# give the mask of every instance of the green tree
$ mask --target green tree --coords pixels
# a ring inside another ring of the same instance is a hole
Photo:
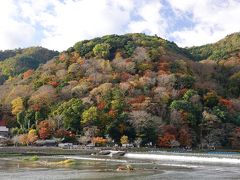
[[[208,92],[204,97],[204,102],[205,106],[212,108],[213,107],[217,105],[218,105],[219,99],[219,97],[216,92],[212,91],[213,92]]]
[[[93,49],[94,55],[101,58],[107,59],[109,57],[110,53],[110,45],[107,43],[103,43],[95,45],[95,47]]]
[[[25,121],[24,116],[25,118],[25,114],[22,110],[22,112],[19,112],[17,115],[17,121],[21,129],[25,129]]]
[[[94,125],[98,124],[98,119],[99,121],[98,115],[98,111],[96,107],[94,106],[91,107],[83,112],[82,117],[82,124],[89,125]]]
[[[184,113],[186,117],[185,117],[187,121],[191,126],[196,127],[200,122],[201,118],[202,106],[199,104],[194,104],[189,101],[185,100],[174,100],[170,105],[170,107],[171,111],[175,110],[179,111],[184,112]],[[188,99],[190,99],[188,98],[196,92],[190,91],[185,94],[186,96],[182,98]]]
[[[240,72],[238,72],[234,74],[229,78],[228,85],[228,91],[230,94],[231,95],[234,97],[239,97],[240,93]]]
[[[76,98],[72,98],[72,99],[66,102],[64,102],[58,106],[56,110],[53,113],[53,115],[57,115],[61,117],[63,121],[64,127],[65,129],[74,131],[78,132],[80,129],[80,124],[82,113],[84,109],[84,106],[81,100]]]
[[[177,89],[190,88],[192,88],[195,82],[195,78],[193,76],[189,75],[185,75],[183,76],[177,76],[177,81],[176,79],[175,86],[173,86]]]
[[[193,90],[194,89],[190,89],[184,94],[183,98],[184,100],[189,101],[191,97],[198,94],[197,91]]]
[[[170,106],[170,109],[173,110],[173,109],[178,110],[182,110],[189,111],[191,109],[191,105],[188,101],[184,100],[176,100],[172,101],[172,102]]]
[[[124,135],[128,136],[129,139],[132,140],[135,138],[135,131],[132,125],[130,124],[128,114],[125,112],[124,112],[120,114],[115,118],[111,119],[110,123],[108,123],[106,128],[106,132],[116,143],[120,143],[120,138]]]

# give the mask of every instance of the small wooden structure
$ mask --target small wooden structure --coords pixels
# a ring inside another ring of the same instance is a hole
[[[9,129],[5,126],[0,126],[0,136],[7,137],[9,136]]]

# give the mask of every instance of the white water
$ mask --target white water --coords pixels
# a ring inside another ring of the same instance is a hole
[[[154,160],[160,160],[173,161],[182,162],[201,163],[215,163],[240,164],[240,159],[236,158],[217,157],[203,157],[193,156],[175,155],[150,154],[132,153],[128,153],[124,155],[124,157],[133,159],[137,159]]]
[[[150,152],[145,153],[128,153],[123,157],[113,157],[113,158],[101,156],[77,156],[79,155],[55,156],[43,157],[43,159],[41,160],[54,161],[59,158],[63,159],[64,158],[75,159],[79,160],[75,165],[67,167],[61,167],[53,168],[37,166],[31,162],[27,163],[20,160],[24,157],[16,157],[4,160],[6,158],[0,158],[0,180],[29,180],[36,179],[34,180],[51,179],[55,180],[70,179],[107,179],[111,180],[122,179],[128,179],[133,180],[137,179],[142,180],[148,179],[149,180],[173,180],[178,179],[201,180],[212,179],[210,180],[231,179],[240,179],[240,173],[239,169],[240,165],[240,155],[233,155],[230,157],[223,155],[210,155],[189,153],[187,154],[178,153]],[[127,172],[115,171],[119,165],[125,165],[129,164],[134,167],[135,171],[131,172]],[[93,161],[93,164],[88,162],[88,161]],[[96,164],[94,161],[99,161]]]

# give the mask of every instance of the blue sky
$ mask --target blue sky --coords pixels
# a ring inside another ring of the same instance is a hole
[[[181,47],[199,45],[215,42],[229,34],[240,31],[240,0],[0,0],[0,49],[4,50],[22,47],[37,46],[41,46],[57,50],[65,50],[79,40],[88,39],[108,34],[121,34],[139,32],[143,32],[150,35],[156,35],[175,42]]]

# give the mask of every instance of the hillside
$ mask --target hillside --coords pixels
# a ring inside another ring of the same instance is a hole
[[[198,61],[201,60],[207,59],[216,60],[216,61],[228,58],[232,55],[233,55],[240,52],[240,33],[238,32],[239,33],[234,33],[225,37],[225,38],[213,44],[209,44],[197,47],[192,47],[188,49],[191,54],[193,57],[193,59]]]
[[[15,76],[27,70],[31,69],[35,69],[41,64],[45,63],[49,60],[53,58],[54,56],[58,55],[58,52],[49,50],[41,47],[34,47],[30,48],[12,50],[0,51],[0,84],[1,84],[10,77]]]
[[[0,86],[0,104],[1,102],[0,116],[12,129],[12,135],[17,137],[19,143],[26,144],[31,144],[37,139],[62,138],[63,141],[75,141],[75,134],[81,135],[80,142],[84,144],[92,140],[98,144],[104,144],[113,139],[116,143],[133,142],[137,144],[146,145],[152,143],[160,147],[183,147],[212,146],[234,148],[240,148],[240,86],[240,68],[239,64],[231,66],[209,60],[199,62],[191,60],[191,54],[194,48],[190,49],[179,48],[176,44],[155,36],[147,36],[143,34],[128,34],[120,36],[113,35],[77,42],[75,45],[34,70],[17,71],[10,79]],[[210,55],[206,56],[200,51],[194,51],[194,57],[197,52],[200,59],[208,59]],[[220,40],[215,47],[222,47]],[[240,43],[233,41],[225,44]]]

